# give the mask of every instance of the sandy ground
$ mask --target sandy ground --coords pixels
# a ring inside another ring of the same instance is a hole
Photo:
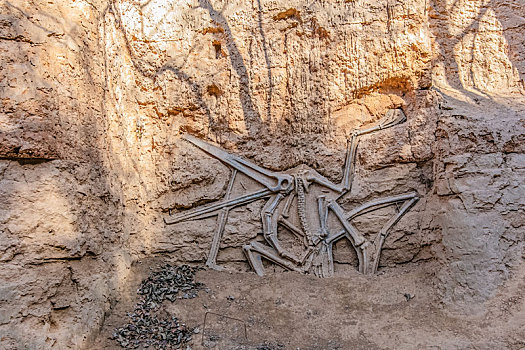
[[[352,273],[348,276],[323,279],[295,273],[274,273],[261,278],[252,273],[235,273],[206,270],[197,273],[196,280],[205,284],[208,290],[201,291],[196,299],[182,299],[174,302],[164,301],[161,312],[176,316],[188,325],[199,329],[190,345],[191,349],[255,349],[262,350],[287,349],[525,349],[525,299],[522,295],[525,285],[525,269],[515,272],[514,276],[491,301],[468,313],[446,307],[439,302],[430,276],[418,268],[405,267],[384,271],[372,277]],[[126,324],[126,312],[130,312],[138,299],[137,288],[150,271],[165,263],[160,259],[135,264],[132,273],[133,279],[125,296],[107,316],[101,333],[95,344],[96,349],[121,349],[110,337],[113,329]]]

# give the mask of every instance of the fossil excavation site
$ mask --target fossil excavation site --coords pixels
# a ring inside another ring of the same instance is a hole
[[[521,0],[323,0],[315,1],[239,0],[0,0],[0,349],[205,349],[232,350],[463,349],[525,349],[525,2]]]
[[[221,239],[224,231],[229,209],[264,198],[269,197],[261,212],[263,235],[268,245],[263,245],[256,241],[251,242],[243,247],[249,264],[258,275],[264,276],[262,257],[286,269],[301,272],[311,272],[321,277],[333,276],[333,244],[343,238],[347,238],[355,249],[358,259],[358,270],[362,273],[375,273],[378,266],[381,250],[390,229],[418,199],[418,194],[413,192],[376,199],[345,213],[336,200],[348,193],[351,189],[358,139],[363,134],[373,133],[405,121],[405,117],[402,111],[389,111],[389,115],[399,114],[398,119],[383,120],[376,126],[364,129],[352,130],[341,184],[334,184],[314,170],[303,165],[292,169],[290,173],[276,174],[195,138],[186,136],[187,140],[234,169],[225,195],[228,199],[223,202],[181,214],[167,221],[166,224],[174,224],[184,220],[202,218],[214,213],[218,215],[217,230],[213,238],[206,265],[212,268],[218,268],[216,261]],[[351,220],[364,213],[390,205],[401,205],[397,212],[381,229],[374,241],[370,242],[351,224]],[[265,186],[263,189],[234,199],[229,199],[234,185],[237,171]],[[279,225],[289,230],[304,246],[301,259],[282,246],[278,236]],[[330,230],[328,223],[329,212],[334,215],[339,225],[338,230]],[[293,202],[296,209],[295,221],[299,221],[300,225],[291,221],[290,212]]]

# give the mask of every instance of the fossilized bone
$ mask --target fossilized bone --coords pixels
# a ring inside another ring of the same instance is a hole
[[[230,210],[235,207],[247,204],[264,198],[266,202],[261,211],[261,218],[264,238],[267,244],[255,241],[245,245],[243,249],[250,265],[257,274],[264,275],[263,258],[272,262],[286,269],[301,272],[310,272],[322,277],[330,276],[334,273],[333,258],[333,244],[344,238],[349,239],[357,254],[359,271],[364,274],[374,274],[377,270],[382,248],[386,238],[391,229],[418,200],[418,194],[414,192],[372,200],[348,212],[344,211],[337,201],[351,190],[355,166],[357,147],[360,136],[376,132],[403,123],[407,119],[401,110],[390,110],[378,124],[372,127],[352,130],[348,143],[346,159],[341,184],[334,184],[311,168],[303,165],[283,173],[272,172],[199,139],[189,135],[183,136],[186,140],[233,168],[232,176],[228,184],[224,201],[188,210],[165,219],[166,224],[174,224],[181,221],[194,220],[217,215],[217,229],[213,238],[206,265],[212,268],[220,269],[216,262],[218,251]],[[366,239],[352,223],[353,218],[390,205],[398,205],[398,212],[390,218],[373,240]],[[265,187],[257,191],[230,199],[236,178],[239,171]],[[280,227],[286,229],[298,240],[302,242],[303,252],[300,257],[283,247],[278,236]],[[340,229],[334,230],[330,222],[337,223]],[[295,214],[290,212],[294,202],[297,210]]]
[[[220,241],[222,238],[230,208],[229,207],[225,207],[221,209],[218,218],[217,231],[214,236],[206,264],[208,267],[220,270],[223,268],[216,264],[216,260],[219,250],[220,245]],[[237,173],[237,170],[233,170],[233,172],[229,183],[225,197],[227,201],[231,194],[231,193]]]

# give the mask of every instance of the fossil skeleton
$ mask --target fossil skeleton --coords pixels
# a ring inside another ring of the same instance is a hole
[[[373,127],[352,130],[348,143],[342,183],[335,184],[308,166],[301,165],[284,173],[270,171],[190,135],[183,138],[233,169],[224,200],[213,204],[195,208],[171,216],[164,221],[169,225],[188,220],[195,220],[217,215],[218,222],[206,263],[208,267],[220,269],[216,261],[220,243],[228,219],[229,211],[233,208],[262,199],[267,200],[261,212],[263,234],[266,244],[255,240],[242,248],[253,270],[259,275],[265,274],[262,259],[266,259],[288,270],[313,273],[321,277],[331,276],[334,272],[333,251],[334,243],[344,238],[348,239],[357,253],[358,269],[362,274],[372,274],[376,272],[384,242],[391,229],[418,200],[418,193],[412,192],[376,199],[363,204],[346,213],[337,201],[351,190],[355,167],[355,160],[360,136],[377,132],[404,122],[406,118],[401,109],[391,110]],[[398,210],[383,226],[374,239],[368,239],[351,223],[356,217],[389,206],[395,206]],[[263,189],[234,198],[230,198],[235,181],[239,172],[263,185]],[[299,255],[290,249],[284,247],[278,236],[279,229],[289,231],[301,244],[302,248]]]

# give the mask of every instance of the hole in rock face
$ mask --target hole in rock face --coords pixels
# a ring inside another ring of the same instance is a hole
[[[222,46],[220,42],[216,40],[214,40],[212,44],[215,50],[215,55],[216,59],[217,59],[221,58],[222,54]]]
[[[213,96],[218,97],[223,94],[222,93],[221,89],[216,85],[214,84],[210,84],[212,85],[207,86],[207,90],[208,94],[209,94]]]

